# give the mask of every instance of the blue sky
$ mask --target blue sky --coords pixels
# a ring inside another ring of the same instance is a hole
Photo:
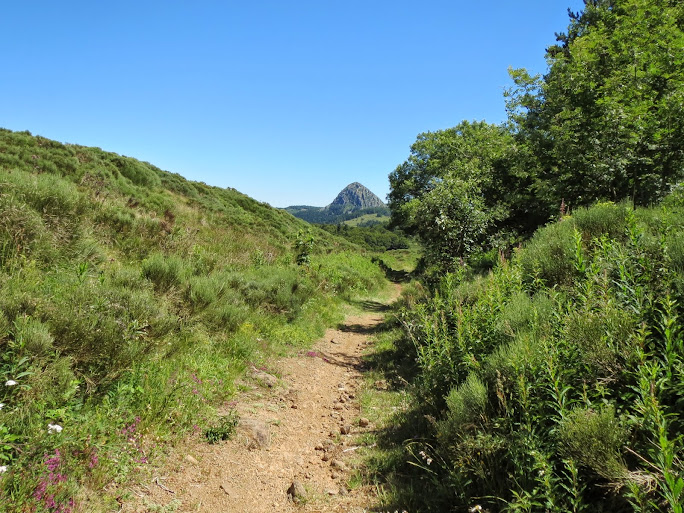
[[[568,24],[567,9],[580,10],[582,0],[546,0],[470,2],[449,0],[241,1],[118,0],[114,2],[37,0],[6,2],[0,20],[3,63],[0,73],[0,127],[27,131],[60,141],[93,146],[144,160],[188,178],[238,190],[277,207],[301,204],[324,206],[346,185],[358,180],[384,199],[389,190],[387,175],[409,156],[409,148],[419,133],[451,127],[465,119],[501,122],[505,118],[503,90],[510,85],[507,67],[525,67],[534,72],[545,72],[544,50]]]

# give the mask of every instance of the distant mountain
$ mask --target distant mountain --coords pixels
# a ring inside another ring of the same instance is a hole
[[[288,207],[284,209],[296,217],[311,223],[326,224],[340,224],[365,216],[364,224],[372,225],[384,222],[390,213],[388,207],[372,192],[357,181],[344,188],[330,204],[324,207],[317,207],[302,205]]]
[[[387,207],[376,195],[367,188],[358,182],[354,182],[343,189],[326,209],[335,210],[341,207],[344,210],[355,210],[382,207]]]

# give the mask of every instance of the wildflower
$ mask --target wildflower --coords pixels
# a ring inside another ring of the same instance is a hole
[[[5,382],[5,386],[13,386],[19,384],[14,380],[10,379]]]
[[[475,513],[482,512],[483,510],[482,506],[478,505],[476,505],[468,510],[471,513]]]
[[[0,474],[4,473],[8,471],[8,466],[4,465],[3,465],[1,466],[0,467]]]
[[[0,410],[2,410],[5,405],[5,403],[0,403]]]
[[[54,455],[50,458],[46,453],[44,457],[44,461],[49,472],[52,473],[59,468],[61,460],[61,454],[59,449],[55,449]]]
[[[57,424],[48,424],[48,433],[61,433],[63,429],[63,427],[61,425]]]
[[[428,466],[429,465],[432,463],[433,459],[428,456],[424,451],[420,451],[419,454],[426,462]]]
[[[88,465],[91,469],[98,465],[99,459],[97,453],[94,449],[91,454],[90,461]]]

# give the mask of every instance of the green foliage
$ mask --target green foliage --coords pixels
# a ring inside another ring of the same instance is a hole
[[[175,255],[165,255],[159,252],[155,252],[142,262],[142,275],[151,281],[158,287],[165,289],[178,285],[185,280],[189,270],[183,259]]]
[[[219,417],[218,421],[213,425],[204,430],[204,436],[211,445],[222,441],[229,440],[235,433],[239,420],[238,414],[233,409],[229,414]]]
[[[526,251],[519,256],[520,263],[528,280],[535,280],[549,286],[558,285],[568,285],[572,283],[576,273],[575,261],[576,257],[575,226],[573,220],[563,220],[535,233],[527,246]]]
[[[391,225],[420,238],[427,251],[426,256],[443,270],[453,270],[453,262],[466,257],[483,246],[505,246],[515,240],[518,234],[535,225],[536,218],[527,209],[521,213],[516,194],[524,194],[527,186],[509,162],[513,149],[511,135],[505,128],[480,122],[462,122],[454,128],[421,134],[412,146],[410,157],[390,174],[389,206],[392,212]]]
[[[296,261],[298,265],[310,264],[310,254],[315,246],[315,239],[310,231],[307,232],[299,231],[295,240]]]
[[[294,216],[310,223],[333,225],[350,222],[362,217],[371,216],[382,216],[377,222],[382,222],[381,218],[385,218],[389,216],[390,212],[388,207],[346,208],[343,206],[332,205],[327,207],[297,206],[287,207],[285,210]]]
[[[627,468],[622,458],[622,452],[628,438],[628,431],[616,416],[612,406],[599,411],[591,409],[579,408],[572,411],[564,418],[559,427],[558,436],[561,448],[561,452],[610,481],[619,482],[627,477]]]
[[[447,412],[445,421],[443,421],[438,429],[438,435],[448,440],[455,439],[459,433],[465,433],[475,430],[486,421],[485,415],[488,402],[488,392],[487,387],[476,374],[470,373],[464,382],[451,390],[446,399]]]
[[[115,497],[101,491],[111,482],[120,483],[160,454],[155,441],[174,441],[201,419],[207,419],[235,390],[234,382],[247,365],[293,346],[305,347],[338,318],[340,296],[377,288],[383,281],[382,271],[362,255],[342,252],[353,245],[235,191],[190,182],[145,163],[92,148],[61,144],[28,134],[0,130],[0,429],[0,464],[8,468],[0,478],[0,509],[8,512],[69,510],[72,505],[102,511],[116,508]],[[206,428],[211,440],[229,435],[234,419],[229,416]],[[295,250],[291,244],[300,232],[316,242]],[[304,252],[311,265],[301,267],[295,263]],[[94,499],[87,507],[80,503],[84,495]],[[62,478],[53,480],[57,467]]]
[[[548,48],[546,57],[551,66],[543,79],[534,79],[521,69],[513,73],[515,88],[509,92],[509,109],[521,143],[530,149],[537,168],[541,195],[552,205],[559,205],[562,199],[574,206],[590,204],[598,199],[619,200],[628,198],[640,205],[647,205],[664,196],[682,177],[682,101],[684,86],[682,71],[684,63],[681,53],[673,50],[684,45],[684,11],[679,3],[666,0],[587,1],[583,12],[571,14],[568,31],[558,36],[559,43]]]
[[[426,247],[428,261],[434,252],[438,255],[424,267],[436,266],[438,272],[453,271],[453,259],[464,258],[474,249],[508,251],[541,225],[599,201],[627,201],[645,207],[664,198],[684,177],[684,58],[678,49],[684,47],[684,7],[670,0],[591,0],[579,13],[570,13],[568,32],[557,35],[558,43],[547,48],[548,71],[542,76],[519,69],[509,71],[514,84],[505,94],[509,120],[500,126],[464,121],[452,128],[418,135],[407,160],[390,173],[392,224],[418,236]],[[611,228],[610,235],[621,231],[621,211],[628,206],[605,206],[614,213],[615,224],[605,214],[600,216]],[[454,193],[455,183],[469,187],[469,194]],[[577,219],[581,229],[592,219]],[[448,244],[449,236],[463,244]]]
[[[398,313],[408,344],[401,345],[417,365],[413,391],[419,406],[417,414],[433,419],[406,456],[410,463],[421,450],[434,463],[413,465],[422,483],[434,483],[425,494],[425,509],[449,503],[455,508],[470,508],[476,503],[492,511],[679,511],[684,487],[683,445],[684,435],[684,385],[678,374],[684,367],[684,340],[679,324],[682,317],[681,270],[677,249],[682,232],[681,208],[665,207],[631,210],[628,205],[598,204],[543,228],[509,261],[502,260],[487,276],[469,276],[465,270],[444,276],[432,297],[422,299]]]
[[[339,224],[335,225],[320,225],[320,228],[330,233],[343,237],[353,243],[370,250],[379,252],[400,249],[409,249],[409,241],[406,237],[394,230],[390,230],[383,225],[377,224],[370,226],[350,226],[346,224]]]

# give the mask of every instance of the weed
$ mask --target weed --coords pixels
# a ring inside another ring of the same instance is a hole
[[[233,410],[226,415],[219,417],[216,423],[204,430],[204,436],[211,445],[221,441],[229,440],[234,434],[239,421],[238,413]]]

